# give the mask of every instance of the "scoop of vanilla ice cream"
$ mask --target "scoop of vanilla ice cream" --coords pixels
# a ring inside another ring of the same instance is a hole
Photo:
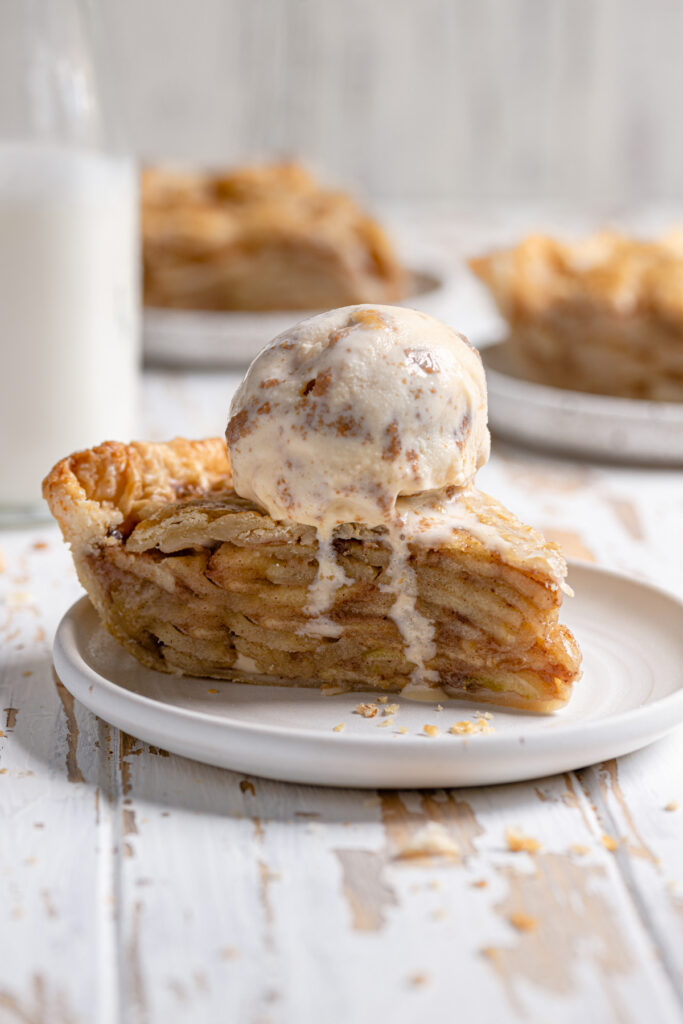
[[[467,485],[490,455],[485,375],[479,354],[460,333],[423,312],[392,306],[356,305],[333,310],[302,321],[273,340],[256,357],[232,401],[227,436],[236,492],[264,507],[273,518],[331,528],[342,521],[378,525],[392,519],[398,497],[451,486]]]

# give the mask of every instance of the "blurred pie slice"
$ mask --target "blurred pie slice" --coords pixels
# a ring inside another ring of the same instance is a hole
[[[683,232],[673,232],[660,241],[646,242],[604,231],[582,241],[568,245],[545,235],[530,235],[514,248],[500,250],[470,261],[471,268],[488,287],[509,327],[508,343],[521,369],[533,381],[567,389],[626,397],[683,402]]]
[[[391,551],[385,529],[347,523],[335,531],[333,547],[346,579],[324,617],[329,628],[321,632],[306,607],[317,569],[317,537],[314,527],[276,521],[232,489],[229,463],[223,439],[193,442],[177,439],[167,444],[106,444],[62,460],[44,482],[44,493],[72,551],[79,577],[109,632],[145,666],[162,671],[238,681],[316,687],[327,683],[347,689],[401,692],[412,684],[415,667],[407,657],[403,637],[391,615],[396,596],[389,577]],[[558,549],[492,499],[472,488],[460,495],[459,525],[437,533],[417,530],[409,543],[409,560],[417,581],[417,610],[433,627],[434,654],[426,667],[436,684],[433,693],[544,713],[565,705],[580,674],[580,653],[572,633],[558,622],[566,566]]]
[[[301,167],[295,164],[252,165],[226,173],[181,173],[158,167],[142,172],[142,222],[145,305],[155,307],[214,310],[314,310],[367,302],[396,302],[409,291],[408,277],[382,227],[344,193],[324,189]]]

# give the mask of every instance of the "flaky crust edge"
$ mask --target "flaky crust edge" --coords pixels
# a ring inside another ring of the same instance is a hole
[[[143,442],[124,443],[108,441],[96,447],[71,454],[57,463],[43,481],[43,495],[66,540],[74,550],[85,551],[104,541],[111,532],[130,525],[144,516],[147,509],[161,503],[208,494],[233,486],[230,464],[224,438],[216,438],[194,441],[177,438],[165,443]]]

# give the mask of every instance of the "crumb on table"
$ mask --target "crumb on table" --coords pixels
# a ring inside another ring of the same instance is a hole
[[[535,930],[538,922],[535,918],[523,912],[514,912],[508,915],[508,919],[511,925],[519,931],[524,932],[529,932]]]
[[[458,845],[442,823],[431,820],[407,839],[398,852],[394,855],[394,860],[407,860],[432,857],[440,857],[452,860],[458,859],[460,853]]]
[[[434,725],[426,724],[422,727],[424,732],[428,737],[433,738],[440,736],[440,731],[438,727]]]
[[[516,829],[508,828],[505,833],[508,849],[512,852],[522,852],[535,853],[541,849],[541,844],[537,839],[525,835]]]

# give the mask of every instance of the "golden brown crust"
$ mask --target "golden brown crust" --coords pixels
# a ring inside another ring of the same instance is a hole
[[[391,617],[390,548],[385,529],[345,523],[335,532],[334,549],[347,581],[336,593],[326,618],[336,628],[333,637],[312,631],[307,598],[317,570],[317,535],[312,527],[272,520],[265,512],[233,491],[224,443],[218,439],[196,442],[178,439],[168,444],[105,444],[62,460],[47,477],[43,491],[72,549],[78,574],[109,631],[146,666],[164,671],[256,682],[268,681],[310,686],[329,681],[349,689],[375,688],[398,693],[410,680],[414,666],[407,660],[402,636]],[[469,514],[500,539],[497,551],[467,531],[457,530],[437,543],[414,540],[410,557],[418,585],[418,611],[433,623],[437,651],[430,665],[446,692],[471,700],[547,712],[565,703],[579,674],[580,656],[572,633],[557,623],[561,599],[555,549],[489,497],[473,490],[467,497]]]
[[[673,233],[659,241],[642,241],[604,231],[578,243],[566,244],[545,235],[532,235],[511,249],[500,250],[470,261],[471,268],[489,288],[509,327],[509,344],[521,367],[533,380],[565,388],[631,397],[683,401],[683,233]]]
[[[142,216],[145,301],[148,306],[226,310],[318,309],[367,302],[393,302],[407,292],[407,278],[383,229],[345,194],[322,189],[304,169],[293,163],[241,168],[229,173],[176,173],[160,168],[148,168],[142,175]]]
[[[127,445],[119,442],[106,442],[94,448],[76,452],[55,465],[43,482],[43,495],[68,542],[83,547],[105,537],[112,530],[129,531],[135,523],[155,507],[183,498],[209,494],[230,487],[232,480],[226,446],[222,438],[193,441],[177,438],[167,443],[135,442]]]
[[[513,248],[496,251],[469,261],[472,269],[491,289],[504,315],[512,322],[535,316],[554,305],[582,304],[623,316],[647,311],[679,325],[683,324],[683,234],[673,233],[659,241],[643,241],[604,231],[576,243],[565,243],[547,235],[530,235]]]

